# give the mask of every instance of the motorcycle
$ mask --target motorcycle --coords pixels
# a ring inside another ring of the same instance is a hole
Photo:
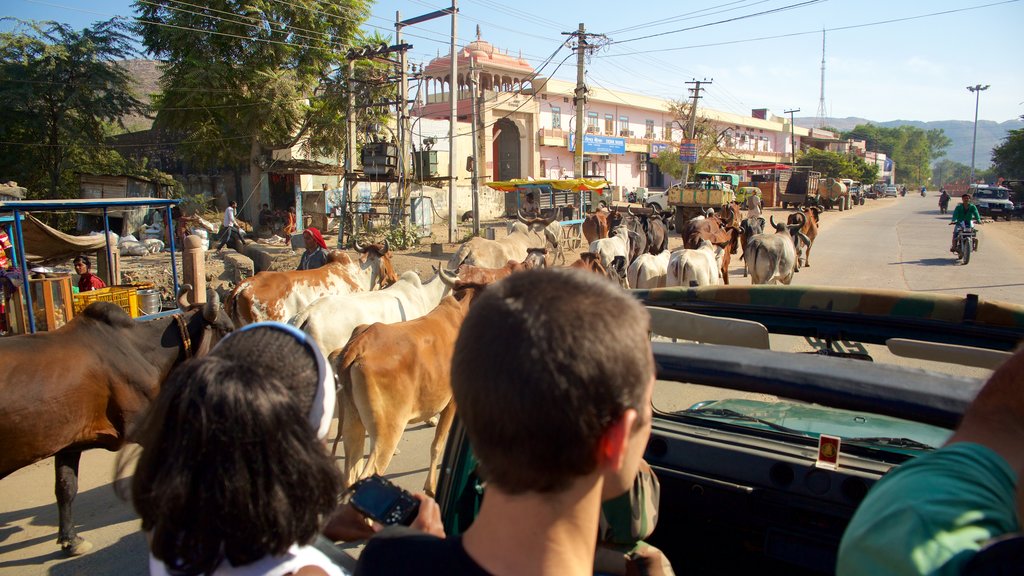
[[[924,188],[922,188],[920,192],[922,197],[926,197],[926,189]]]
[[[948,196],[944,196],[940,198],[939,203],[940,213],[945,214],[948,212],[949,198]]]
[[[978,242],[977,231],[972,222],[968,222],[957,226],[956,231],[956,239],[954,243],[954,249],[959,260],[961,260],[963,265],[967,265],[970,260],[972,252],[977,250],[978,246]]]

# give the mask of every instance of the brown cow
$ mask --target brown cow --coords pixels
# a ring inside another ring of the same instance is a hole
[[[735,224],[726,224],[716,216],[708,218],[697,218],[688,220],[681,231],[684,242],[684,248],[691,249],[698,249],[702,239],[712,244],[723,248],[721,259],[721,274],[724,284],[729,285],[728,272],[731,261],[731,254],[736,250],[741,232],[738,216],[733,214],[726,220]]]
[[[355,245],[355,250],[361,254],[360,260],[354,262],[345,254],[339,251],[332,251],[327,264],[320,268],[310,270],[264,271],[240,282],[225,300],[225,309],[236,327],[260,321],[272,320],[287,322],[317,299],[327,295],[344,294],[386,287],[399,280],[392,266],[388,243],[386,239],[383,244]]]
[[[802,266],[809,267],[809,253],[817,234],[820,216],[822,209],[818,206],[812,206],[809,208],[810,212],[810,217],[808,217],[807,209],[801,206],[798,212],[790,214],[787,220],[787,224],[800,224],[799,228],[791,231],[795,244],[799,247],[797,232],[802,233],[806,238],[806,248],[803,252],[803,261]]]
[[[546,268],[548,264],[547,259],[547,248],[530,248],[527,257],[523,262],[509,261],[502,268],[490,268],[480,267],[468,264],[463,264],[457,269],[456,273],[460,281],[465,284],[475,284],[486,285],[506,277],[512,273],[535,268]]]
[[[68,556],[86,553],[93,546],[76,534],[71,505],[77,493],[78,469],[82,450],[97,448],[119,450],[126,438],[126,433],[155,397],[171,369],[191,356],[203,354],[232,327],[222,312],[216,294],[211,292],[208,303],[183,313],[137,323],[117,305],[107,302],[95,302],[64,326],[56,331],[0,338],[0,478],[40,460],[55,456],[56,494],[59,516],[58,543]]]
[[[591,271],[603,277],[608,277],[606,270],[602,265],[598,254],[591,252],[581,252],[580,257],[577,261],[570,265],[571,268],[576,268]]]
[[[610,228],[608,220],[608,212],[599,210],[588,215],[584,220],[581,226],[583,235],[588,245],[595,240],[608,237]]]
[[[343,437],[345,449],[345,482],[348,487],[361,478],[385,472],[406,426],[410,423],[426,421],[440,413],[431,448],[429,469],[423,490],[432,495],[436,489],[437,468],[455,413],[450,380],[451,360],[458,331],[471,303],[483,286],[465,283],[441,270],[441,277],[454,291],[426,316],[411,321],[392,324],[377,323],[359,328],[346,347],[330,358],[342,385],[339,399],[343,412]],[[370,451],[362,470],[357,468],[363,457],[364,435],[370,437]]]

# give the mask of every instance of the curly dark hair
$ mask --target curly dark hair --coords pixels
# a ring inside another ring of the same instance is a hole
[[[142,519],[142,529],[150,534],[150,552],[175,572],[186,574],[212,573],[225,559],[235,566],[247,565],[265,556],[283,554],[293,544],[307,544],[315,538],[323,522],[334,510],[341,483],[340,473],[308,420],[309,400],[300,400],[283,378],[255,363],[212,355],[184,364],[171,375],[135,437],[144,447],[131,482],[131,501]]]

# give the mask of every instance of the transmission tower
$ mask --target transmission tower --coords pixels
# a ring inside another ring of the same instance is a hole
[[[820,93],[819,102],[816,116],[817,116],[816,126],[819,128],[823,128],[826,124],[826,115],[827,117],[825,99],[825,69],[826,65],[825,58],[825,31],[823,28],[822,35],[822,55],[821,66]]]

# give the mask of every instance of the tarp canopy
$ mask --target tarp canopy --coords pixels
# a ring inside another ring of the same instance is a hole
[[[549,186],[555,190],[570,191],[594,191],[604,189],[610,185],[608,181],[601,179],[584,179],[558,179],[536,180],[513,179],[509,181],[487,182],[485,185],[492,188],[506,192],[513,192],[519,189],[534,186]]]
[[[30,214],[25,214],[23,223],[24,243],[26,251],[25,257],[28,262],[37,263],[71,258],[83,253],[87,253],[104,250],[106,245],[103,234],[83,236],[77,236],[66,234],[47,225]]]

